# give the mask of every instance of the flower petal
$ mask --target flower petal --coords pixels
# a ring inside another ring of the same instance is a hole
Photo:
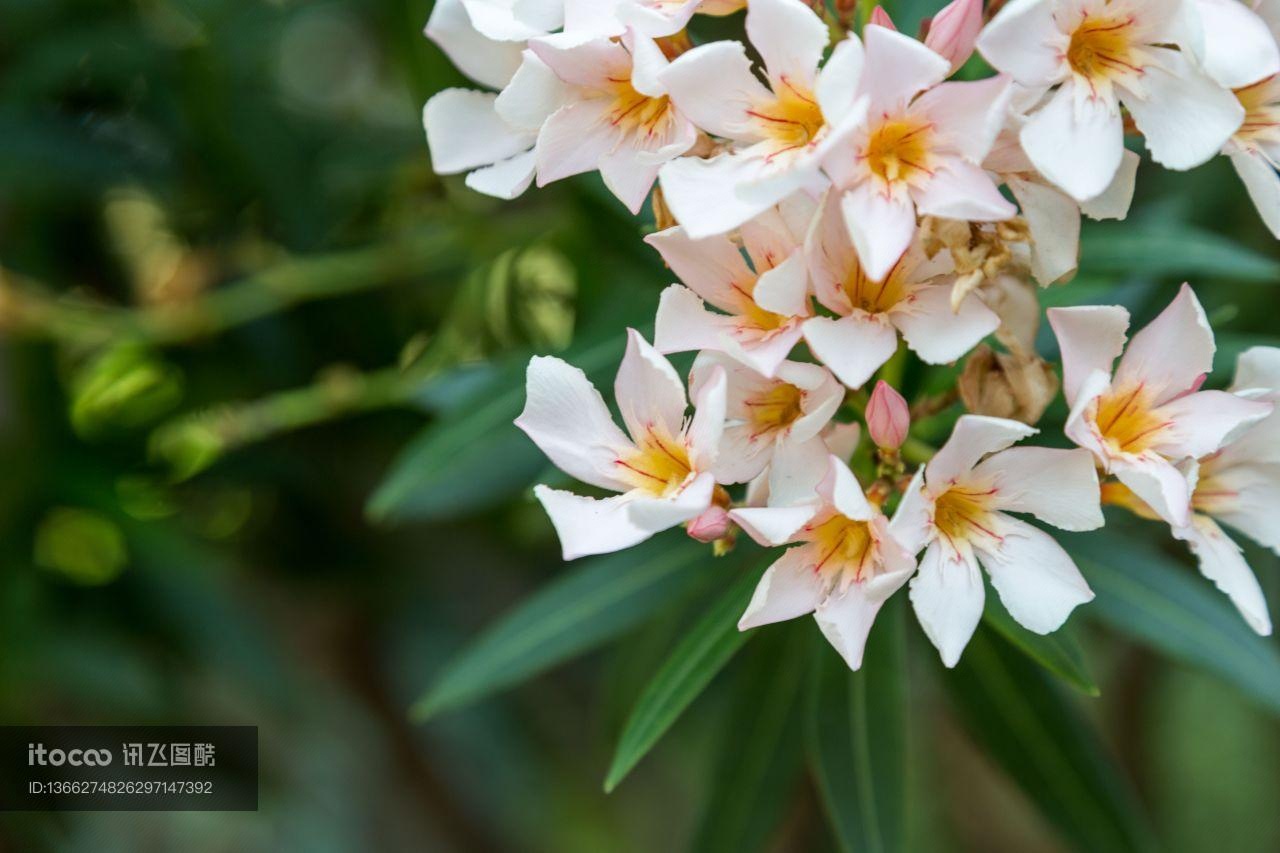
[[[789,543],[801,529],[805,525],[813,518],[818,509],[817,503],[789,506],[743,507],[729,511],[730,518],[736,523],[756,542],[765,547],[774,547]]]
[[[868,635],[877,614],[890,595],[910,578],[910,571],[875,578],[876,584],[869,581],[852,583],[844,592],[828,597],[815,611],[815,618],[824,636],[844,659],[851,670],[857,670],[861,667]]]
[[[698,475],[678,492],[668,497],[654,497],[642,492],[632,492],[633,498],[628,505],[629,516],[633,524],[656,533],[681,524],[700,515],[711,506],[715,484],[713,475],[709,472]]]
[[[1004,5],[977,37],[976,48],[998,71],[1010,74],[1019,84],[1029,87],[1048,86],[1060,79],[1066,71],[1057,44],[1067,41],[1054,19],[1056,3],[1051,0],[1012,0]]]
[[[1280,175],[1262,152],[1254,150],[1243,150],[1238,148],[1230,152],[1230,159],[1234,168],[1245,186],[1249,196],[1263,221],[1274,236],[1280,239]]]
[[[976,562],[949,555],[942,545],[935,542],[926,551],[915,577],[911,580],[909,597],[923,629],[940,654],[944,665],[950,668],[955,666],[981,619],[985,596],[984,584]]]
[[[1025,218],[1031,235],[1031,271],[1039,284],[1046,286],[1056,283],[1078,267],[1080,224],[1080,207],[1074,199],[1054,187],[1035,181],[1024,180],[1010,175],[1006,182]]]
[[[1048,634],[1060,628],[1075,607],[1093,599],[1094,595],[1070,556],[1052,537],[1027,523],[1008,517],[1000,519],[999,529],[1001,534],[998,547],[980,552],[979,558],[991,576],[992,584],[1010,615],[1025,628],[1039,634]]]
[[[541,187],[558,180],[597,169],[601,159],[620,142],[619,132],[605,118],[612,105],[605,98],[567,104],[550,117],[539,132],[535,148],[537,160],[537,185]]]
[[[848,387],[858,389],[893,355],[897,348],[897,333],[894,327],[884,319],[872,316],[860,310],[856,310],[848,316],[835,320],[825,317],[815,317],[803,322],[803,335],[812,353]]]
[[[499,116],[513,127],[535,134],[552,114],[564,104],[567,87],[543,61],[532,50],[526,50],[519,68],[508,84],[497,97],[495,108]]]
[[[697,47],[681,55],[660,75],[662,83],[679,110],[701,129],[711,134],[739,141],[756,141],[759,137],[749,113],[760,102],[770,100],[772,96],[754,75],[743,45],[735,41],[717,41]]]
[[[988,335],[996,331],[1000,322],[999,317],[979,298],[972,296],[963,300],[957,313],[951,310],[951,285],[931,285],[917,289],[908,302],[899,303],[890,313],[891,322],[900,330],[909,347],[925,362],[931,364],[945,364],[959,359]]]
[[[1171,459],[1188,457],[1198,459],[1216,452],[1232,437],[1248,426],[1272,414],[1273,407],[1270,403],[1250,400],[1222,391],[1201,391],[1176,398],[1160,407],[1158,413],[1162,419],[1171,423],[1171,427],[1163,434],[1156,450]]]
[[[870,96],[870,110],[893,112],[905,105],[912,97],[945,79],[951,71],[949,62],[915,39],[887,28],[872,24],[865,27],[863,35],[866,57],[858,91]]]
[[[832,454],[828,459],[828,469],[817,490],[819,495],[825,503],[847,518],[859,521],[870,521],[877,513],[868,502],[861,486],[847,464]]]
[[[738,247],[729,238],[719,236],[693,240],[682,228],[676,227],[649,235],[644,241],[655,247],[666,263],[683,283],[702,298],[721,310],[733,312],[739,308],[742,300],[741,293],[749,289],[757,276],[747,265]]]
[[[508,200],[516,198],[529,188],[533,181],[536,167],[536,160],[534,151],[530,150],[486,167],[468,173],[465,179],[466,186],[477,192],[497,198]]]
[[[727,377],[723,367],[714,366],[698,390],[694,401],[695,410],[688,427],[687,437],[691,465],[695,471],[707,471],[712,469],[718,457],[726,419]]]
[[[1203,33],[1203,49],[1201,64],[1210,77],[1226,88],[1238,89],[1280,72],[1280,54],[1274,37],[1264,21],[1244,3],[1237,0],[1195,0],[1191,7],[1198,11]]]
[[[1068,82],[1061,86],[1048,102],[1029,118],[1019,135],[1025,153],[1044,177],[1080,202],[1102,194],[1114,179],[1121,163],[1123,150],[1123,125],[1118,106],[1113,99],[1078,94],[1074,83]]]
[[[1133,336],[1116,370],[1115,385],[1141,381],[1158,394],[1153,405],[1159,405],[1198,385],[1204,375],[1211,372],[1216,348],[1212,331],[1203,309],[1190,286],[1184,283],[1173,301],[1149,324]]]
[[[965,476],[987,455],[1001,451],[1015,443],[1038,432],[1035,428],[1014,420],[975,415],[964,415],[959,418],[949,439],[926,465],[926,481],[931,489],[939,489]]]
[[[511,127],[500,118],[494,108],[496,96],[490,93],[461,89],[447,89],[431,97],[424,107],[423,118],[434,171],[438,174],[452,174],[500,162],[529,150],[532,138],[529,134]]]
[[[572,560],[584,556],[615,552],[643,542],[653,535],[653,531],[639,527],[632,522],[628,510],[631,495],[620,495],[602,499],[579,496],[570,492],[552,489],[544,485],[534,487],[534,494],[542,504],[558,534],[565,560]]]
[[[460,0],[437,0],[425,27],[425,33],[448,57],[459,70],[477,82],[498,89],[506,85],[520,64],[522,48],[520,44],[492,39],[478,31]]]
[[[769,474],[769,494],[768,503],[770,507],[784,507],[804,504],[817,505],[820,501],[818,486],[829,471],[829,457],[831,453],[823,440],[812,440],[807,442],[787,442],[779,446],[775,452]]]
[[[1272,623],[1263,591],[1256,576],[1245,561],[1241,550],[1211,518],[1194,513],[1188,526],[1174,529],[1173,533],[1176,538],[1186,541],[1198,560],[1201,573],[1227,595],[1253,630],[1264,637],[1272,634]]]
[[[786,317],[805,316],[811,313],[808,295],[808,271],[803,252],[797,248],[782,262],[759,277],[751,296],[760,308]]]
[[[738,189],[759,177],[761,161],[740,154],[724,153],[712,158],[681,157],[664,165],[658,175],[667,205],[689,237],[697,239],[724,234],[768,210],[778,200],[767,195],[749,198],[739,194]]]
[[[865,55],[861,41],[852,34],[837,44],[819,73],[815,89],[815,95],[827,124],[835,127],[843,124],[844,120],[853,113],[857,97],[857,85],[862,73]]]
[[[637,441],[653,427],[659,426],[665,429],[670,437],[680,436],[683,431],[684,415],[687,404],[684,385],[666,358],[655,349],[634,329],[628,329],[627,347],[615,379],[615,400],[629,434]]]
[[[830,34],[826,25],[810,7],[798,0],[755,0],[749,4],[745,24],[747,35],[764,62],[766,72],[776,88],[790,84],[805,90],[812,90],[818,66],[827,47]]]
[[[1121,166],[1112,182],[1104,192],[1092,199],[1080,203],[1080,211],[1094,220],[1119,219],[1126,218],[1133,198],[1137,170],[1141,160],[1140,155],[1126,149],[1122,154]]]
[[[739,630],[746,630],[763,625],[791,619],[813,612],[825,597],[822,576],[816,571],[807,546],[798,546],[789,549],[765,571],[746,610],[738,623]]]
[[[1137,457],[1127,457],[1112,459],[1110,463],[1112,473],[1151,508],[1158,515],[1168,523],[1178,527],[1185,526],[1189,522],[1192,487],[1186,475],[1166,459],[1153,452]]]
[[[1086,531],[1103,527],[1104,521],[1101,510],[1099,482],[1092,454],[1086,449],[1054,449],[1038,447],[1012,447],[989,457],[974,469],[974,479],[992,478],[997,492],[993,505],[1000,510],[1031,514],[1046,523],[1067,531]]]
[[[982,222],[1004,220],[1016,215],[1017,209],[1002,196],[991,179],[983,169],[958,158],[949,158],[942,163],[923,187],[912,194],[921,213],[938,217]]]
[[[1129,313],[1121,306],[1084,306],[1065,308],[1051,308],[1045,313],[1057,338],[1063,364],[1063,390],[1068,404],[1074,406],[1085,379],[1095,371],[1101,371],[1110,376],[1113,365],[1124,349],[1129,321]]]
[[[708,311],[700,298],[689,289],[675,283],[662,292],[656,314],[654,344],[659,352],[667,353],[706,350],[722,350],[725,342],[736,326],[733,317]]]
[[[872,181],[866,181],[842,193],[840,201],[846,227],[859,259],[868,277],[878,282],[886,276],[908,247],[916,230],[916,216],[913,203],[905,194],[888,194],[877,191]]]
[[[935,126],[938,137],[936,144],[958,152],[972,164],[980,164],[990,151],[1005,122],[1012,93],[1011,80],[1008,76],[1000,75],[982,80],[943,82],[923,93],[912,105],[912,112],[922,111]]]

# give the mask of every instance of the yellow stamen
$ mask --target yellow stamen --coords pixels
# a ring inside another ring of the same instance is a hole
[[[884,120],[870,132],[863,156],[871,173],[885,183],[903,182],[908,184],[933,173],[932,155],[933,127],[930,123],[911,117],[897,117]]]

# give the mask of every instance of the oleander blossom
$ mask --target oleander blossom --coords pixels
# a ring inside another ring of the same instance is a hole
[[[1215,155],[1244,119],[1244,111],[1233,95],[1205,72],[1192,49],[1203,41],[1203,29],[1184,6],[1188,0],[1012,0],[997,13],[978,38],[977,49],[996,69],[1044,97],[1020,131],[1023,148],[1040,173],[1079,202],[1095,198],[1111,184],[1122,161],[1124,125],[1120,107],[1126,108],[1143,137],[1154,161],[1180,171],[1199,165]]]
[[[733,40],[704,44],[679,56],[661,76],[676,106],[704,131],[728,141],[729,150],[710,159],[680,158],[663,167],[660,180],[666,202],[688,235],[699,239],[728,232],[800,190],[818,191],[827,183],[818,169],[823,155],[840,128],[860,122],[863,111],[852,90],[863,61],[861,44],[854,35],[838,43],[820,70],[829,35],[826,24],[801,0],[751,0],[746,17],[746,34],[763,60],[767,86],[755,76],[744,45]]]
[[[1064,393],[1071,410],[1064,430],[1071,440],[1092,452],[1104,470],[1115,476],[1167,522],[1181,528],[1189,522],[1192,485],[1182,461],[1214,454],[1234,432],[1268,415],[1269,405],[1224,392],[1197,390],[1212,367],[1215,345],[1212,330],[1192,289],[1185,283],[1169,306],[1126,344],[1129,313],[1119,305],[1050,309],[1048,315],[1062,352]]]
[[[848,466],[835,456],[817,457],[822,476],[809,503],[785,507],[740,508],[731,512],[729,516],[762,546],[791,546],[765,571],[738,625],[740,631],[813,613],[821,631],[853,670],[860,668],[868,633],[882,604],[905,583],[915,569],[915,560],[894,536],[880,508],[869,501]],[[796,475],[812,480],[815,471]]]
[[[1007,513],[1026,513],[1049,525],[1072,532],[1102,527],[1099,484],[1094,465],[1087,451],[1011,446],[1038,431],[1012,420],[968,415],[960,417],[949,440],[915,476],[895,514],[890,530],[913,553],[925,550],[909,594],[920,623],[947,667],[954,667],[982,617],[985,595],[979,564],[985,568],[1003,605],[1015,620],[1034,633],[1046,634],[1059,629],[1075,607],[1092,599],[1094,595],[1069,555],[1049,534]]]
[[[717,460],[726,414],[726,381],[723,371],[715,368],[699,389],[692,418],[684,417],[688,404],[683,383],[667,360],[633,330],[629,330],[627,349],[615,380],[615,396],[627,434],[614,423],[604,400],[582,371],[554,357],[534,357],[528,366],[526,407],[515,422],[561,470],[580,481],[618,494],[601,500],[539,485],[534,490],[559,534],[565,560],[619,550],[642,542],[654,534],[694,519],[711,506],[717,489],[712,470]]]

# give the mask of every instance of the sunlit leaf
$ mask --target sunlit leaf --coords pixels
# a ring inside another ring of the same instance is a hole
[[[1147,827],[1121,771],[1072,699],[1049,675],[986,626],[980,626],[965,650],[957,667],[945,675],[954,708],[987,754],[1016,781],[1031,801],[1078,849],[1093,851],[1126,851],[1155,849]]]
[[[736,624],[749,602],[759,578],[759,572],[743,572],[717,599],[715,603],[682,639],[642,693],[624,727],[604,784],[606,792],[612,791],[659,740],[754,632],[740,632]]]
[[[904,849],[906,807],[907,719],[907,678],[905,644],[906,596],[897,594],[882,608],[870,635],[862,668],[854,673],[824,641],[816,650],[808,692],[806,727],[809,761],[834,835],[842,850],[882,853]]]

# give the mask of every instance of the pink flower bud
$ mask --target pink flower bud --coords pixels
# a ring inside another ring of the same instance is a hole
[[[982,0],[953,0],[932,19],[925,42],[927,46],[951,62],[951,72],[955,71],[967,61],[973,52],[976,39],[982,27],[983,9]]]
[[[871,396],[865,412],[866,421],[870,437],[879,448],[889,450],[896,450],[905,442],[910,424],[909,408],[904,398],[894,389],[883,381],[878,381]]]
[[[896,32],[897,29],[889,15],[881,6],[877,5],[873,10],[869,19],[869,23],[877,25]]]
[[[729,532],[731,523],[728,513],[724,508],[714,504],[700,515],[689,522],[687,526],[687,532],[690,537],[701,542],[710,543],[722,538]]]

